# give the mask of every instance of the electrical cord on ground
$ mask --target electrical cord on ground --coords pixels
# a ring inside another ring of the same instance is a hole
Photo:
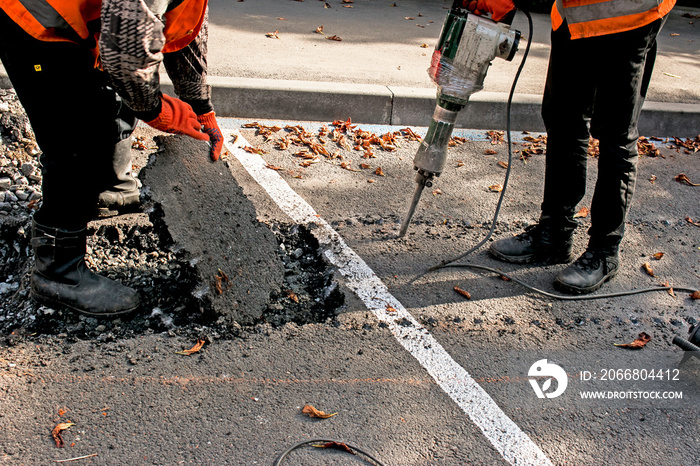
[[[488,271],[504,277],[530,290],[548,297],[560,300],[566,300],[570,301],[579,300],[590,300],[619,297],[655,291],[684,291],[692,293],[696,291],[695,289],[680,287],[663,286],[632,290],[611,293],[579,296],[581,295],[559,295],[547,292],[534,287],[522,281],[499,270],[485,266],[474,264],[452,264],[445,267],[455,267],[470,268]]]
[[[338,444],[342,444],[354,451],[360,453],[373,462],[377,466],[384,466],[381,462],[375,458],[370,454],[355,446],[347,443],[341,442],[335,440],[319,439],[313,439],[300,442],[294,445],[289,448],[278,457],[273,464],[273,466],[279,466],[284,459],[293,451],[299,448],[308,444],[334,443]]]
[[[508,165],[504,179],[503,187],[495,211],[490,230],[480,242],[465,252],[451,259],[444,260],[440,263],[431,267],[412,281],[416,280],[429,272],[449,267],[455,267],[479,269],[495,273],[503,276],[535,292],[554,299],[563,300],[589,300],[618,297],[657,291],[667,291],[672,290],[693,292],[698,291],[690,288],[663,286],[611,293],[582,296],[578,295],[570,296],[553,294],[536,288],[520,280],[495,269],[475,264],[453,264],[457,261],[467,256],[480,248],[491,238],[495,229],[507,188],[512,165],[511,113],[512,101],[517,83],[528,56],[533,35],[533,25],[531,16],[528,11],[522,10],[528,20],[528,42],[520,64],[513,81],[507,103],[506,114],[506,125],[508,152]]]

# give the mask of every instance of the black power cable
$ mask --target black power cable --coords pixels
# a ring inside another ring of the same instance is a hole
[[[664,291],[673,290],[693,292],[697,290],[691,288],[663,286],[611,293],[581,296],[570,296],[553,294],[533,287],[522,281],[495,269],[475,264],[453,264],[457,261],[467,256],[480,248],[492,237],[506,192],[510,175],[512,164],[511,112],[512,102],[516,85],[529,53],[533,35],[533,23],[530,13],[525,10],[521,10],[527,16],[529,29],[528,36],[528,42],[522,59],[516,74],[508,97],[506,113],[506,123],[508,154],[508,165],[504,179],[503,187],[494,214],[491,227],[485,238],[465,252],[451,259],[444,260],[440,263],[429,268],[422,274],[416,277],[413,281],[430,272],[444,268],[451,267],[471,268],[489,271],[503,276],[535,292],[551,298],[562,300],[590,300],[617,297],[638,294],[655,291]]]
[[[273,466],[279,466],[284,459],[293,451],[299,448],[308,444],[315,444],[326,443],[341,444],[347,446],[349,449],[360,453],[366,457],[373,462],[377,466],[384,466],[381,462],[365,451],[353,445],[341,442],[335,440],[319,439],[313,439],[300,442],[292,446],[285,451],[277,458],[273,464]]]

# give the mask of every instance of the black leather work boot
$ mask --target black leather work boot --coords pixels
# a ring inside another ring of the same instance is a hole
[[[131,148],[131,138],[126,138],[115,145],[111,163],[111,167],[108,167],[105,182],[108,189],[99,194],[97,210],[97,218],[104,218],[110,217],[124,213],[138,211],[139,207],[140,197],[139,189],[140,185],[139,181],[134,177],[132,171]]]
[[[121,315],[135,310],[139,304],[139,298],[136,291],[108,278],[96,274],[87,268],[84,261],[86,242],[86,229],[70,231],[42,226],[34,222],[32,230],[32,246],[35,254],[36,264],[31,276],[31,297],[40,304],[51,307],[64,306],[78,312],[96,317]]]
[[[548,264],[567,263],[573,260],[572,250],[573,242],[573,231],[566,232],[558,231],[551,227],[540,223],[526,227],[524,232],[514,237],[501,239],[492,243],[488,252],[497,259],[502,261],[519,264],[530,263],[539,263]]]
[[[585,294],[590,293],[598,289],[606,282],[614,277],[617,273],[619,269],[619,260],[617,252],[606,252],[589,249],[573,263],[559,274],[556,278],[554,282],[556,288],[566,293],[573,294]]]

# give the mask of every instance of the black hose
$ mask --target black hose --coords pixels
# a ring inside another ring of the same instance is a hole
[[[335,440],[319,439],[313,439],[300,442],[292,446],[285,451],[277,458],[273,464],[273,466],[279,466],[284,459],[293,451],[303,446],[308,444],[325,443],[332,443],[343,444],[352,450],[360,453],[365,456],[372,461],[373,461],[376,466],[384,466],[381,462],[365,451],[353,445],[341,442]]]

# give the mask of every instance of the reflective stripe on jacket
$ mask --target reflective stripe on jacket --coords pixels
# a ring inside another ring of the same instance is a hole
[[[3,0],[0,6],[10,18],[29,34],[42,41],[67,41],[86,45],[97,53],[97,40],[99,33],[99,23],[102,0]],[[186,47],[198,34],[205,17],[207,0],[175,0],[170,2],[163,20],[165,27],[163,32],[167,41],[162,52],[173,52]]]
[[[572,39],[576,39],[610,34],[632,30],[648,24],[667,15],[675,4],[677,0],[556,0],[552,9],[551,18],[553,30],[557,30],[566,20]]]

